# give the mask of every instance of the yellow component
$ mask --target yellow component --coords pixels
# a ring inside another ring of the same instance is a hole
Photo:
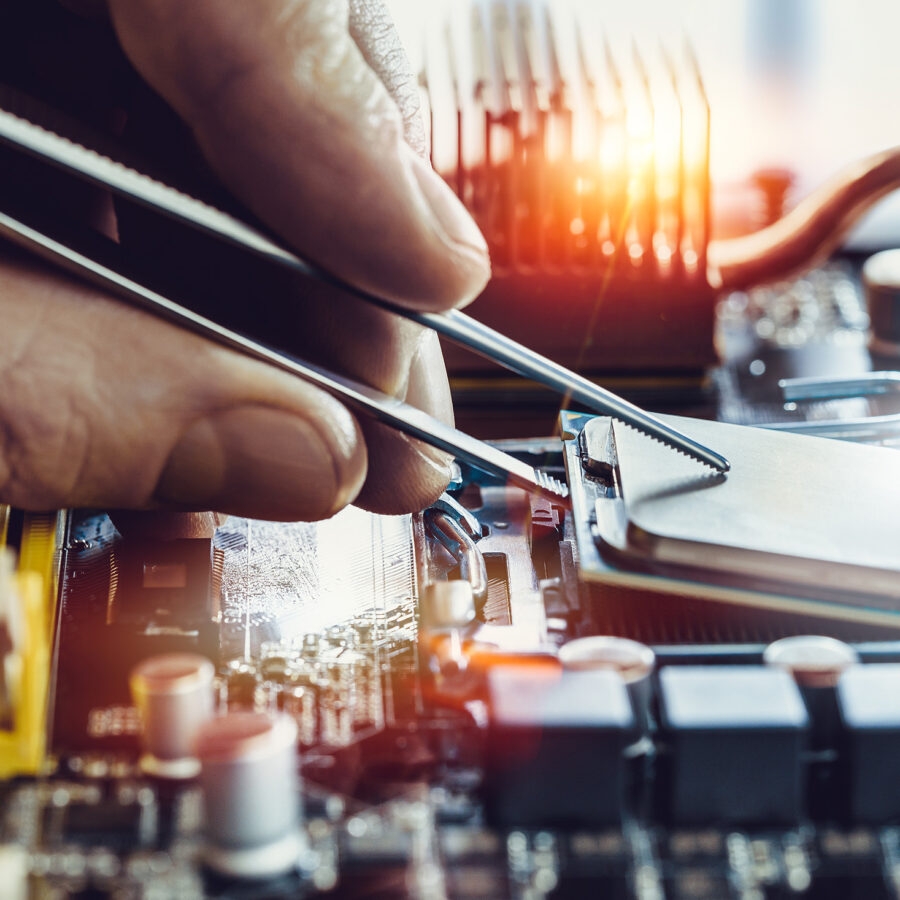
[[[42,578],[44,597],[44,617],[46,637],[48,642],[52,640],[56,606],[57,590],[58,560],[57,551],[61,543],[65,518],[64,512],[26,513],[25,515],[18,555],[18,573],[34,572]]]
[[[34,774],[40,770],[44,758],[47,727],[47,706],[56,593],[56,552],[63,514],[25,514],[18,551],[18,564],[15,569],[11,566],[12,552],[4,549],[10,516],[9,508],[0,506],[0,558],[0,580],[0,624],[4,637],[0,665],[0,778],[17,774]]]

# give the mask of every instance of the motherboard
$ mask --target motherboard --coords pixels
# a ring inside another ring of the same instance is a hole
[[[19,565],[3,568],[3,700],[0,727],[0,898],[270,898],[294,896],[464,898],[619,898],[693,900],[900,897],[900,794],[895,763],[900,739],[900,619],[893,603],[833,602],[827,585],[731,583],[717,593],[702,576],[659,570],[617,572],[597,551],[618,468],[601,420],[573,411],[563,414],[558,436],[501,441],[505,450],[569,482],[572,506],[533,496],[462,465],[439,503],[413,516],[384,517],[349,508],[327,522],[287,524],[230,518],[205,534],[182,537],[136,535],[107,510],[74,510],[53,517],[4,509],[2,532]],[[867,318],[854,261],[841,259],[799,281],[725,297],[717,310],[720,367],[710,373],[700,413],[710,420],[814,434],[852,442],[891,463],[900,431],[889,391],[875,389],[889,367],[866,348]],[[858,381],[854,396],[803,396],[786,379],[837,374]]]

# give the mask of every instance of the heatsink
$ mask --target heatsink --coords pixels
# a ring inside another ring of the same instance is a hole
[[[428,40],[426,62],[421,79],[428,105],[433,163],[470,210],[488,240],[495,274],[491,285],[471,309],[474,316],[566,363],[587,372],[700,370],[713,361],[713,291],[706,276],[710,226],[710,110],[697,62],[688,46],[673,54],[660,44],[647,54],[633,42],[620,50],[559,5],[526,0],[485,0],[457,7]],[[454,372],[480,372],[485,363],[448,347],[448,363]]]

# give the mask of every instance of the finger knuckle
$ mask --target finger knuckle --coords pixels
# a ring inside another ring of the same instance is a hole
[[[258,87],[261,81],[296,85],[304,82],[304,68],[327,69],[330,63],[340,69],[347,42],[347,0],[270,0],[270,2],[235,8],[230,15],[218,17],[207,30],[186,29],[184,53],[177,54],[183,68],[179,81],[191,106],[190,118],[200,122],[221,117],[224,113],[258,95],[258,90],[249,91],[248,86]],[[285,72],[291,72],[294,78],[284,78]]]

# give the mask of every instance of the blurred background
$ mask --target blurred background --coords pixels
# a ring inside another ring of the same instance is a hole
[[[650,59],[661,42],[671,53],[679,52],[686,39],[694,49],[710,101],[712,125],[710,167],[714,187],[714,211],[721,222],[736,203],[742,182],[760,168],[785,167],[795,173],[792,201],[799,198],[852,160],[900,143],[900,3],[871,0],[677,0],[630,0],[626,2],[587,0],[551,0],[562,22],[576,15],[585,32],[602,34],[615,51],[627,50],[633,40]],[[463,0],[387,0],[416,71],[420,70],[427,35],[463,4]],[[896,242],[886,232],[900,233],[900,197],[884,200],[855,233],[855,240],[874,245]],[[572,38],[562,28],[559,37],[562,47]]]

